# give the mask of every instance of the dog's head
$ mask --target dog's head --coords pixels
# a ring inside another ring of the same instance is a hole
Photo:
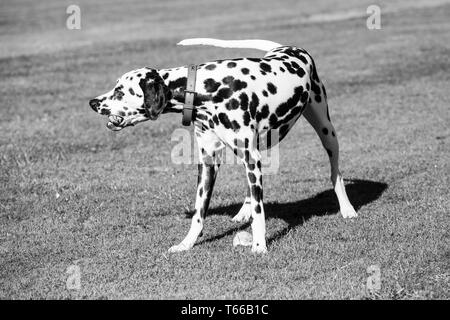
[[[155,69],[143,68],[126,73],[118,79],[114,89],[89,101],[90,107],[99,114],[108,116],[109,120],[107,127],[114,131],[120,130],[127,126],[131,126],[147,120],[156,120],[171,98],[171,92]]]

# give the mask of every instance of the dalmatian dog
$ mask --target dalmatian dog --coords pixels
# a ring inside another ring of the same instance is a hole
[[[245,167],[248,189],[243,206],[233,219],[237,223],[251,220],[252,238],[251,251],[257,253],[267,252],[265,233],[265,216],[263,202],[263,189],[260,151],[269,148],[282,140],[302,114],[316,131],[329,158],[331,169],[331,181],[339,203],[341,215],[346,219],[358,216],[347,197],[338,162],[339,150],[337,135],[330,119],[325,88],[319,78],[314,61],[308,52],[295,46],[285,46],[271,41],[261,40],[221,40],[206,38],[184,39],[178,45],[209,45],[230,48],[247,48],[258,49],[266,52],[263,58],[239,58],[215,61],[199,64],[196,74],[193,124],[199,150],[198,179],[194,214],[189,232],[180,243],[171,247],[169,252],[177,252],[191,249],[202,232],[203,227],[220,162],[221,151],[226,147],[231,148]],[[147,67],[131,71],[120,77],[112,90],[91,100],[89,104],[94,111],[109,118],[107,128],[115,131],[149,120],[156,120],[163,113],[179,113],[183,111],[188,70],[185,66],[159,70]],[[274,133],[279,138],[274,141],[267,138]]]

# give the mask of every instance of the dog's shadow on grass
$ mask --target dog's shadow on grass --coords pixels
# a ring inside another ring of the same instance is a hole
[[[339,212],[339,206],[336,195],[332,189],[330,189],[309,198],[293,202],[285,203],[265,203],[264,206],[267,220],[274,218],[282,219],[289,225],[267,238],[268,244],[283,237],[292,229],[301,225],[314,216],[332,215]],[[377,200],[386,189],[388,185],[385,183],[366,180],[352,179],[345,179],[347,194],[356,211],[357,211],[363,206]],[[238,212],[243,203],[238,203],[230,205],[213,208],[209,210],[208,215],[229,215],[231,219]],[[245,229],[249,226],[249,223],[244,223],[230,229],[217,235],[200,240],[197,245],[218,240],[226,236],[231,235],[238,231]],[[192,216],[192,212],[188,214]]]

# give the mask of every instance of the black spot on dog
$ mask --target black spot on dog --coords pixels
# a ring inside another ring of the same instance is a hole
[[[243,120],[244,126],[248,126],[250,122],[251,116],[250,118],[250,113],[247,111],[245,111],[243,115]]]
[[[168,78],[169,74],[170,73],[166,73],[161,77],[165,80]]]
[[[249,172],[248,175],[249,180],[252,184],[256,183],[257,180],[255,174],[251,172]]]
[[[131,88],[129,88],[129,91],[131,95],[135,95],[135,93],[133,89]]]
[[[230,129],[232,126],[232,125],[226,113],[219,113],[219,120],[226,129]]]
[[[123,87],[123,85],[121,85],[119,86],[114,89],[114,93],[113,94],[112,99],[117,99],[115,100],[121,101],[124,95],[124,92],[122,91]]]
[[[103,115],[110,115],[111,111],[108,109],[103,108],[102,110],[101,108],[100,114]]]
[[[207,92],[212,93],[216,91],[217,91],[221,84],[213,79],[211,78],[207,78],[209,79],[204,80],[204,87],[206,91]]]
[[[248,163],[250,162],[250,154],[249,150],[245,150],[245,156],[244,160],[247,164]]]
[[[300,77],[302,77],[306,74],[303,68],[299,67],[297,70],[297,75]]]
[[[219,124],[219,120],[217,116],[218,115],[214,115],[212,119],[215,124],[218,125]]]
[[[308,64],[308,62],[306,58],[302,55],[298,55],[300,56],[298,57],[304,64]]]
[[[216,67],[216,65],[214,64],[210,64],[205,67],[206,70],[210,70],[210,71],[215,69]],[[220,63],[219,61],[218,63]]]
[[[238,109],[240,105],[239,101],[233,98],[229,100],[225,105],[226,109],[229,110],[234,110]]]
[[[228,68],[232,68],[236,67],[237,64],[234,62],[229,62],[227,65]]]
[[[249,69],[247,68],[243,68],[242,67],[241,72],[245,75],[249,74]]]
[[[328,133],[328,129],[327,128],[323,128],[322,131],[324,135],[327,135]]]
[[[282,67],[280,67],[280,71],[284,73],[285,71],[286,70]]]
[[[262,60],[259,58],[245,58],[249,61],[255,62],[259,62]]]
[[[196,115],[196,119],[201,120],[206,120],[208,119],[207,115],[203,114],[197,112]]]
[[[224,77],[222,80],[223,83],[227,85],[229,85],[233,82],[234,78],[233,76],[226,76],[228,77]]]
[[[268,89],[271,94],[275,94],[277,93],[277,89],[275,85],[273,83],[269,82],[267,85]]]
[[[228,99],[232,94],[233,93],[231,89],[229,88],[221,88],[218,92],[213,98],[213,102],[216,103],[222,102],[225,100],[223,99]]]
[[[250,76],[252,80],[255,80],[257,78],[253,75]]]
[[[320,95],[320,93],[321,91],[319,86],[313,81],[311,83],[311,89],[316,95]]]
[[[261,208],[260,204],[258,204],[255,206],[255,210],[256,214],[260,214],[261,212]],[[259,246],[259,243],[257,243],[257,246]]]
[[[270,70],[272,70],[270,65],[264,62],[262,62],[260,63],[260,67],[264,72],[268,72],[268,73],[272,71]]]
[[[320,103],[322,100],[320,95],[315,95],[315,101],[318,103]]]
[[[263,198],[262,191],[261,187],[257,185],[252,185],[251,189],[251,193],[254,199],[258,202],[260,202],[262,199]]]
[[[231,89],[236,92],[237,91],[239,91],[247,87],[247,83],[238,79],[237,79],[233,81],[231,85]]]
[[[263,96],[268,97],[268,92],[265,90],[262,91]]]
[[[244,142],[244,146],[247,150],[249,146],[249,139],[247,138],[245,138]]]
[[[235,132],[239,130],[240,128],[240,127],[239,123],[235,120],[234,119],[231,123],[231,127]]]
[[[203,194],[203,190],[202,186],[199,190],[199,195],[201,198]]]
[[[242,110],[245,111],[248,109],[248,105],[249,101],[247,94],[244,92],[242,93],[241,93],[239,97],[240,101],[240,105]]]
[[[255,118],[256,112],[256,110],[259,104],[259,100],[258,96],[254,93],[252,93],[252,98],[249,106],[250,112],[250,114],[252,118]]]

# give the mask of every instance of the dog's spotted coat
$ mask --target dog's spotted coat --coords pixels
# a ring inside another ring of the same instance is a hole
[[[282,140],[302,114],[315,129],[329,157],[331,166],[331,179],[340,204],[341,212],[344,217],[355,217],[356,213],[347,197],[338,166],[338,155],[339,151],[336,133],[330,119],[325,88],[319,78],[313,59],[304,49],[290,46],[277,46],[267,52],[263,58],[241,58],[216,61],[200,64],[197,71],[194,121],[195,131],[198,142],[200,158],[197,193],[195,211],[189,233],[181,243],[170,248],[171,252],[191,249],[202,230],[212,191],[220,163],[219,157],[222,149],[229,146],[245,166],[249,186],[244,204],[232,221],[247,221],[252,217],[253,245],[252,252],[266,252],[263,192],[260,150],[268,148]],[[90,104],[93,109],[101,114],[109,116],[108,128],[115,130],[150,119],[155,120],[161,113],[181,112],[187,81],[187,66],[177,68],[156,70],[151,68],[138,69],[127,73],[120,78],[113,90],[92,100]],[[279,139],[272,140],[273,135]]]

